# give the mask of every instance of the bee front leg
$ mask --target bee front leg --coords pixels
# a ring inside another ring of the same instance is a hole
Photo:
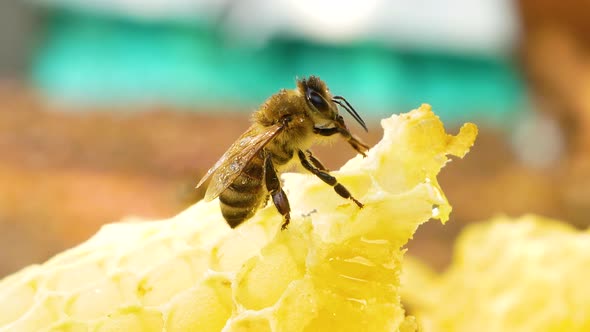
[[[359,208],[363,208],[363,204],[353,197],[348,190],[343,185],[338,182],[336,178],[328,173],[325,169],[321,169],[315,166],[315,162],[310,162],[307,157],[303,151],[299,150],[298,153],[299,158],[303,167],[315,175],[323,181],[334,188],[335,192],[342,197],[346,199],[351,199]],[[312,158],[321,165],[321,163],[316,158],[312,156],[310,151],[308,151],[311,158]]]
[[[341,129],[340,133],[354,149],[358,152],[364,157],[366,157],[366,153],[369,149],[369,146],[364,143],[350,133],[349,131],[345,129]]]
[[[314,133],[319,135],[322,136],[331,136],[340,132],[340,129],[336,127],[330,128],[320,128],[314,127],[313,130]]]
[[[278,211],[283,217],[284,221],[281,227],[282,230],[286,229],[290,221],[290,207],[288,199],[285,193],[281,187],[280,180],[272,163],[271,157],[267,154],[264,161],[265,167],[265,181],[266,187],[270,194],[272,198],[274,204]]]
[[[353,148],[362,155],[366,158],[366,153],[369,149],[369,146],[364,143],[350,133],[345,127],[323,128],[318,128],[314,127],[313,129],[314,133],[323,136],[331,136],[335,134],[341,134]]]

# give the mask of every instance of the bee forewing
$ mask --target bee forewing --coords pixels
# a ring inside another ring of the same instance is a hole
[[[235,142],[231,146],[224,154],[199,182],[198,187],[204,183],[211,176],[211,181],[205,195],[205,200],[209,201],[214,199],[222,193],[239,175],[254,156],[258,152],[275,137],[281,132],[283,128],[282,124],[276,124],[268,127],[264,127],[261,131],[258,127],[252,126]]]
[[[204,175],[196,186],[195,188],[199,188],[200,186],[206,182],[206,181],[211,175],[220,165],[223,160],[224,160],[225,154],[218,160],[214,166],[209,169],[205,175]]]

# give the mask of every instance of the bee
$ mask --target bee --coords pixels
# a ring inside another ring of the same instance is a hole
[[[297,79],[296,89],[290,90],[283,89],[266,100],[252,116],[252,124],[246,132],[239,137],[198,183],[197,188],[201,186],[207,179],[212,178],[205,194],[205,200],[210,201],[219,196],[221,212],[230,227],[234,228],[253,216],[257,210],[265,205],[270,197],[279,213],[283,216],[282,230],[286,228],[290,221],[290,206],[278,175],[293,162],[297,161],[307,170],[334,188],[335,192],[343,198],[352,200],[359,208],[363,206],[312,154],[309,148],[318,141],[329,136],[339,135],[349,143],[351,147],[364,156],[370,147],[351,134],[338,110],[338,105],[344,109],[368,132],[366,124],[346,99],[340,96],[332,96],[326,85],[319,77],[311,76],[309,78]]]

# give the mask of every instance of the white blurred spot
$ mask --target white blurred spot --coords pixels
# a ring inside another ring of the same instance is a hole
[[[439,207],[435,205],[434,207],[433,205],[432,212],[432,217],[438,217],[440,212],[439,209]]]
[[[377,10],[382,0],[349,1],[331,0],[325,0],[321,1],[313,0],[290,0],[286,3],[291,7],[289,11],[293,16],[299,18],[294,20],[296,28],[319,39],[327,41],[335,41],[348,40],[365,35],[370,26],[370,23],[375,16]]]
[[[524,118],[515,129],[512,142],[516,155],[521,162],[530,167],[537,168],[545,168],[553,166],[559,161],[564,152],[565,145],[563,133],[556,120],[545,114],[541,113],[531,113]]]

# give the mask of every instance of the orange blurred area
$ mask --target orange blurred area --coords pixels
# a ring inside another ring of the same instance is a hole
[[[0,182],[2,186],[0,193],[0,274],[10,273],[28,264],[41,262],[57,252],[81,242],[97,231],[102,224],[133,216],[145,218],[167,218],[179,212],[202,197],[203,189],[193,189],[196,182],[227,148],[250,124],[245,114],[208,115],[168,111],[164,109],[125,113],[111,111],[79,112],[65,112],[47,106],[21,88],[3,86],[0,100]],[[455,235],[465,223],[488,218],[500,212],[515,215],[531,212],[562,218],[584,225],[589,212],[569,203],[563,196],[568,189],[561,168],[532,170],[519,164],[513,155],[505,134],[483,127],[475,146],[464,160],[454,160],[442,172],[440,182],[453,207],[452,221],[445,226],[429,222],[410,245],[414,254],[423,257],[437,267],[444,267],[450,258],[450,249]],[[355,154],[344,141],[330,146],[320,146],[313,151],[332,170]],[[359,135],[370,144],[377,143],[382,133],[377,123],[371,122],[369,134]]]

